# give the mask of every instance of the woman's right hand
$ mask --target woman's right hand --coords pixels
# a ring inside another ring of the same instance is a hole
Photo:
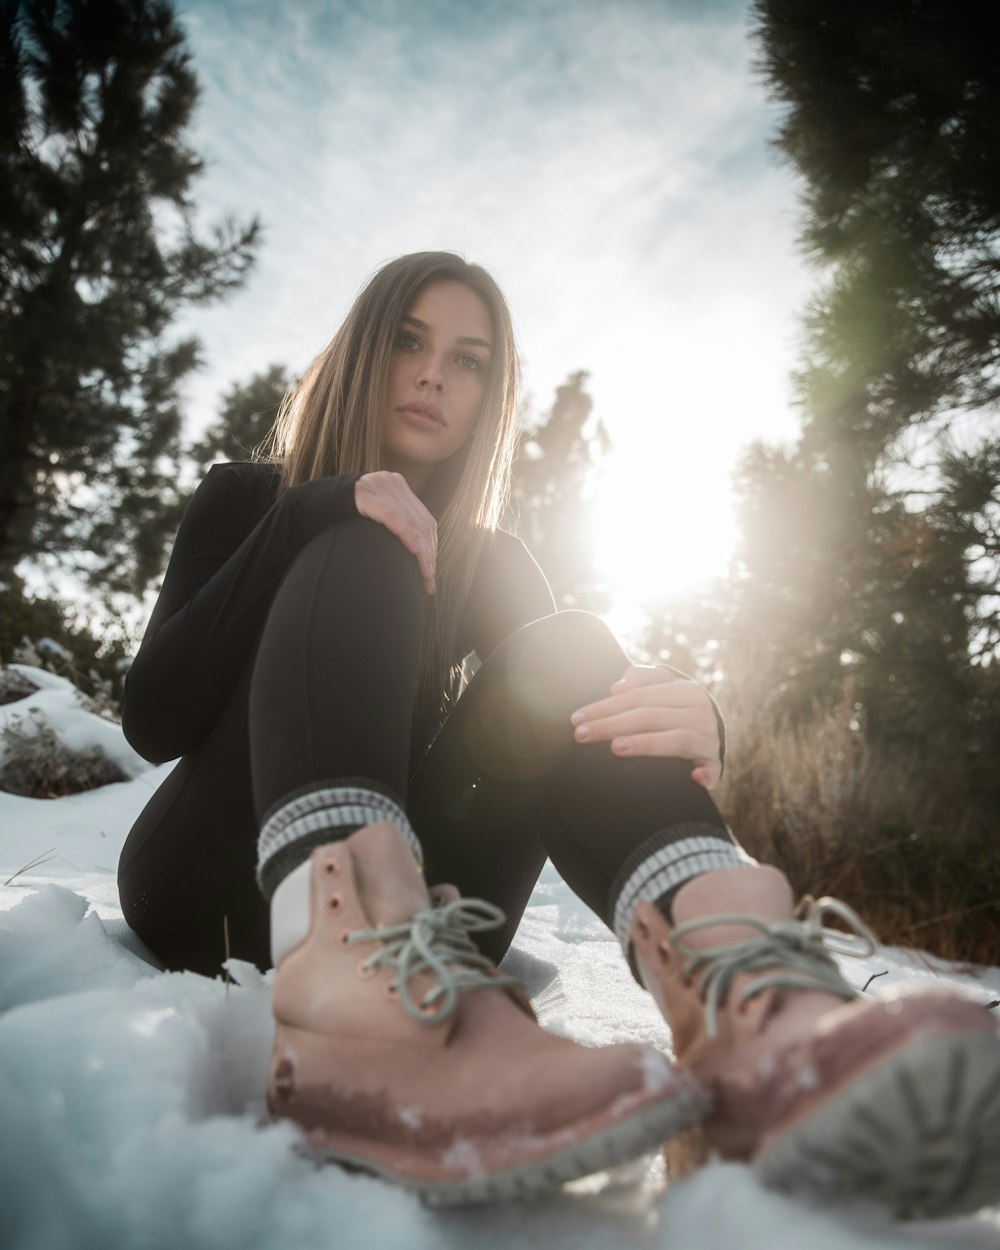
[[[364,474],[357,479],[355,486],[355,502],[359,514],[383,525],[399,538],[407,549],[417,558],[427,594],[434,594],[436,587],[435,579],[437,548],[437,524],[435,518],[413,492],[401,474],[388,471],[377,471]]]

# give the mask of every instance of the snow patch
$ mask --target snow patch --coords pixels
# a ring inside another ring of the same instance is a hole
[[[664,1054],[647,1047],[641,1053],[644,1089],[648,1092],[657,1094],[677,1085],[678,1073]]]
[[[20,700],[0,706],[0,729],[17,723],[25,732],[32,732],[37,719],[50,726],[64,746],[80,753],[97,747],[131,779],[147,771],[150,767],[125,740],[119,725],[86,709],[82,696],[68,680],[38,668],[24,665],[10,665],[13,669],[29,679],[39,688]],[[7,757],[0,754],[0,763]]]
[[[399,1120],[407,1127],[412,1130],[416,1131],[423,1125],[424,1119],[422,1109],[416,1106],[407,1106],[399,1109],[397,1113]]]
[[[271,976],[237,959],[226,961],[227,979],[162,972],[123,922],[115,884],[115,864],[129,826],[171,766],[153,769],[140,762],[132,781],[77,796],[45,802],[0,793],[0,883],[51,847],[57,857],[0,888],[0,1242],[6,1250],[312,1250],[319,1246],[371,1246],[381,1250],[498,1250],[544,1245],[549,1250],[803,1250],[999,1249],[1000,1210],[964,1221],[897,1227],[862,1206],[811,1207],[763,1190],[746,1168],[716,1163],[666,1190],[656,1161],[644,1160],[573,1185],[566,1194],[528,1205],[512,1203],[464,1211],[429,1210],[402,1189],[302,1157],[297,1128],[267,1120],[264,1099],[272,1043]],[[667,1049],[670,1036],[653,1003],[631,978],[614,938],[546,865],[505,966],[524,976],[543,1025],[592,1042],[643,1041]],[[984,1002],[1000,998],[1000,968],[959,971],[939,961],[885,948],[845,970],[861,984],[874,972],[888,972],[878,984],[964,984]],[[58,733],[76,717],[96,736],[121,730],[80,709],[68,681],[44,671],[23,668],[40,689],[0,714],[47,699],[46,714]],[[646,1083],[663,1080],[670,1069],[653,1054],[643,1066]],[[454,1160],[467,1169],[480,1165],[474,1147],[462,1142]],[[413,1127],[420,1108],[405,1108]]]
[[[467,1139],[462,1139],[457,1141],[442,1154],[442,1161],[445,1165],[458,1168],[466,1175],[471,1176],[483,1173],[483,1167],[481,1157],[475,1145]]]

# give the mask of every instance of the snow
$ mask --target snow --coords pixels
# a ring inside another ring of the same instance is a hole
[[[309,1250],[328,1245],[408,1250],[509,1247],[645,1250],[889,1250],[919,1247],[1000,1247],[1000,1208],[958,1221],[897,1226],[864,1206],[814,1209],[767,1191],[743,1167],[714,1163],[667,1191],[656,1159],[583,1181],[546,1201],[453,1211],[433,1209],[379,1181],[331,1168],[318,1169],[296,1152],[293,1128],[267,1122],[262,1099],[271,1035],[268,977],[235,959],[215,978],[159,971],[122,919],[114,878],[118,854],[130,823],[170,767],[151,768],[129,750],[116,726],[82,709],[70,682],[20,665],[40,690],[0,709],[0,725],[35,706],[61,738],[79,749],[99,742],[131,780],[51,802],[0,793],[0,884],[0,925],[0,1245],[6,1250],[104,1250],[167,1247]],[[615,941],[547,865],[504,968],[522,977],[545,1026],[590,1043],[637,1039],[667,1048],[670,1035],[646,994],[630,979]],[[1000,968],[961,972],[927,957],[884,948],[868,960],[845,961],[844,971],[856,985],[885,970],[879,984],[942,979],[971,986],[986,999],[1000,999]],[[49,851],[52,857],[26,872],[19,868]]]

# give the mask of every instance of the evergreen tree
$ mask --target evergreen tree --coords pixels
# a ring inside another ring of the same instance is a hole
[[[165,334],[181,307],[218,298],[241,283],[252,261],[259,225],[224,221],[206,238],[196,234],[190,189],[203,164],[184,139],[199,92],[181,30],[165,0],[22,0],[0,7],[0,577],[9,581],[18,561],[51,557],[73,565],[96,586],[139,592],[160,569],[165,538],[175,527],[180,504],[175,488],[180,445],[177,384],[197,363],[197,341],[167,342]]]
[[[556,398],[548,414],[524,435],[514,465],[512,486],[514,513],[507,523],[523,538],[551,583],[558,608],[581,608],[598,613],[607,609],[609,597],[592,562],[588,529],[588,509],[594,469],[610,448],[610,439],[601,419],[592,420],[592,400],[585,390],[587,372],[574,372],[556,392]]]
[[[972,0],[822,0],[756,0],[764,75],[774,95],[788,106],[776,142],[805,180],[805,244],[822,264],[839,266],[834,301],[845,301],[836,325],[843,353],[884,373],[887,386],[872,414],[897,427],[954,404],[986,406],[1000,399],[1000,379],[995,368],[1000,292],[996,239],[1000,223],[1000,81],[996,50],[1000,33],[1000,9]]]
[[[282,365],[274,364],[263,372],[253,375],[246,384],[234,384],[224,398],[220,415],[191,450],[191,456],[203,471],[215,461],[246,460],[265,438],[272,426],[282,398],[298,381]]]
[[[966,0],[757,0],[763,71],[774,94],[788,106],[777,143],[805,180],[805,246],[831,275],[807,318],[807,358],[798,380],[805,418],[803,453],[834,476],[844,501],[840,546],[847,551],[871,547],[870,517],[915,530],[900,514],[901,507],[947,529],[954,511],[964,514],[971,543],[954,553],[965,574],[949,578],[970,619],[999,646],[1000,634],[990,596],[1000,571],[997,548],[987,537],[996,530],[1000,501],[996,475],[980,470],[997,462],[1000,400],[1000,74],[997,67],[1000,9]],[[906,463],[906,476],[892,469]]]
[[[787,106],[777,143],[804,180],[804,244],[828,275],[807,316],[805,360],[796,380],[805,424],[798,448],[787,454],[756,447],[745,460],[741,483],[746,530],[733,646],[755,645],[785,684],[785,709],[804,717],[812,700],[836,700],[849,677],[867,739],[901,749],[933,775],[966,778],[984,813],[1000,798],[997,781],[986,782],[980,763],[998,747],[996,717],[988,713],[1000,636],[997,602],[1000,441],[997,414],[1000,397],[1000,80],[995,61],[1000,18],[994,6],[951,0],[755,0],[764,73],[775,96]]]

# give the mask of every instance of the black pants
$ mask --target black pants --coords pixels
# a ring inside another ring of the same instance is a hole
[[[373,780],[397,793],[423,846],[428,883],[452,881],[463,894],[485,898],[505,909],[508,924],[481,944],[497,960],[508,946],[547,855],[581,899],[607,922],[610,885],[629,852],[655,833],[679,822],[710,825],[729,838],[710,795],[690,779],[691,764],[682,760],[615,757],[608,743],[578,744],[568,720],[573,709],[605,696],[630,662],[603,621],[583,612],[562,612],[526,625],[487,657],[411,778],[410,743],[414,678],[426,603],[417,564],[395,536],[377,523],[360,519],[334,524],[296,554],[272,602],[261,638],[205,743],[181,760],[142,812],[124,845],[119,870],[120,897],[127,922],[167,966],[216,974],[226,953],[269,966],[269,912],[255,884],[256,838],[264,813],[304,786],[350,778]]]

